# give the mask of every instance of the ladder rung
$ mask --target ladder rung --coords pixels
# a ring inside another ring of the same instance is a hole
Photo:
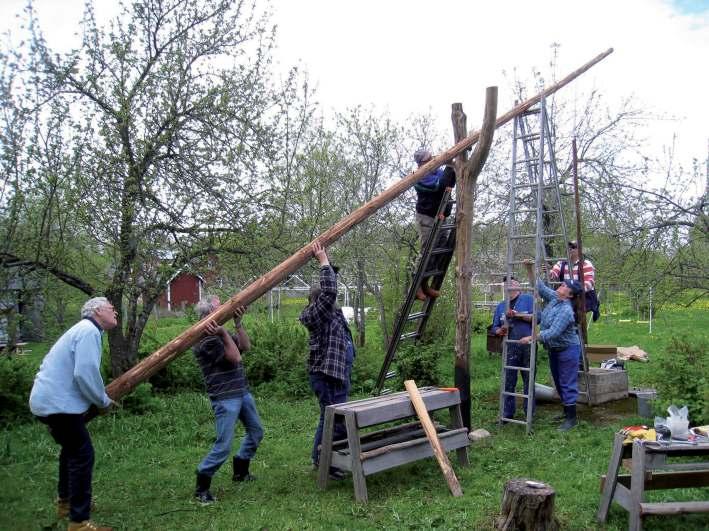
[[[400,336],[400,340],[403,340],[415,337],[418,337],[418,333],[417,331],[413,331],[405,334],[403,334]]]
[[[540,133],[530,133],[528,134],[527,134],[516,137],[519,140],[535,139],[540,138]]]
[[[503,393],[502,394],[506,396],[512,396],[524,398],[529,398],[529,395],[527,394],[511,392],[503,391]]]
[[[502,417],[501,420],[506,421],[504,422],[519,424],[526,425],[527,423],[528,422],[516,419],[506,418]]]
[[[439,230],[450,229],[457,227],[456,226],[455,222],[450,222],[452,223],[447,223],[440,226],[439,229]]]
[[[440,275],[441,274],[445,273],[445,270],[436,270],[432,271],[424,272],[422,276],[424,277],[422,278],[427,278]]]
[[[382,389],[379,394],[380,395],[385,395],[393,393],[391,389]]]
[[[517,184],[513,186],[514,189],[529,188],[531,187],[535,188],[539,187],[537,183],[525,183],[523,184]],[[542,188],[546,190],[553,189],[556,187],[553,185],[542,185]]]
[[[526,116],[538,114],[541,112],[541,108],[531,108],[527,110],[520,114],[520,116]]]
[[[448,247],[438,247],[440,248],[433,249],[430,254],[433,255],[439,255],[452,253],[455,250]]]
[[[514,235],[509,238],[515,240],[524,239],[528,239],[535,238],[538,236],[535,234],[524,234],[520,235]],[[543,234],[539,237],[546,239],[554,238],[559,237],[565,235],[556,233],[557,234]]]
[[[520,159],[514,162],[517,164],[536,163],[534,164],[538,163],[539,159],[537,158],[529,158],[525,159]],[[543,160],[542,163],[545,164],[550,164],[550,160]]]
[[[411,321],[419,319],[424,317],[428,315],[428,313],[422,311],[420,312],[413,313],[408,316],[406,320]]]
[[[505,364],[504,369],[517,370],[528,372],[531,370],[529,367],[525,367],[511,366],[506,365]]]
[[[390,370],[392,371],[388,371],[385,376],[385,379],[389,379],[393,378],[397,376],[397,372],[394,370]]]

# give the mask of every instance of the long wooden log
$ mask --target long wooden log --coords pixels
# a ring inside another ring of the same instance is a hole
[[[437,460],[451,492],[455,497],[459,497],[463,495],[461,487],[439,438],[435,427],[430,417],[426,406],[414,381],[412,380],[406,380],[404,384],[410,398],[415,411],[419,419]]]
[[[469,161],[465,151],[456,160],[456,173],[458,177],[456,221],[456,239],[455,246],[456,268],[455,274],[457,295],[456,312],[456,328],[454,378],[455,386],[459,389],[461,398],[461,411],[464,425],[470,430],[472,425],[470,389],[470,366],[469,357],[471,342],[471,314],[472,306],[471,297],[472,257],[471,253],[472,243],[472,228],[474,216],[474,203],[473,198],[475,185],[489,153],[494,135],[497,106],[497,87],[487,87],[484,117],[480,138]],[[466,116],[460,103],[454,103],[452,107],[452,118],[455,140],[460,140],[467,135]]]
[[[339,239],[351,229],[403,193],[431,171],[449,162],[459,154],[479,141],[480,132],[476,131],[440,154],[357,209],[320,235],[317,240],[327,247]],[[145,381],[193,345],[204,334],[205,322],[198,322],[110,383],[106,390],[110,397],[117,400],[129,393],[138,385]],[[311,242],[228,300],[210,316],[221,325],[229,320],[238,306],[247,305],[256,300],[308,262],[311,257]],[[501,126],[539,102],[541,98],[556,92],[612,53],[612,48],[596,57],[555,84],[510,110],[496,120],[496,127]]]

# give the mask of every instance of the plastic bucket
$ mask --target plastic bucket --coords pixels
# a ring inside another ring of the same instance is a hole
[[[639,416],[645,418],[649,418],[653,416],[652,407],[651,402],[656,399],[657,394],[654,389],[646,389],[642,390],[636,390],[635,392],[637,400],[637,412]]]

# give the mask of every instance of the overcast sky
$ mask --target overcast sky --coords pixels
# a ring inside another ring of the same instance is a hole
[[[450,103],[463,102],[471,129],[477,128],[481,120],[486,86],[499,85],[499,114],[510,109],[513,95],[503,73],[517,69],[521,77],[528,78],[533,69],[548,71],[554,43],[558,44],[557,72],[560,78],[605,50],[613,46],[615,52],[563,91],[581,93],[599,87],[610,104],[633,94],[637,102],[653,112],[672,118],[649,129],[653,150],[669,144],[676,133],[680,156],[688,163],[693,156],[705,161],[709,140],[709,67],[709,0],[596,0],[592,2],[553,0],[480,2],[469,0],[272,0],[279,45],[277,58],[282,67],[300,63],[318,89],[317,99],[328,111],[358,104],[375,105],[380,111],[387,110],[396,118],[432,110],[443,130],[450,130]],[[75,33],[83,4],[83,0],[35,0],[41,26],[50,44],[67,47],[79,41]],[[0,28],[16,31],[17,19],[4,15],[19,12],[26,0],[0,0],[3,16]],[[114,9],[115,0],[96,0],[98,17]]]

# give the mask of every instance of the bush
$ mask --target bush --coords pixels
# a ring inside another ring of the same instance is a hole
[[[396,357],[396,361],[398,368],[398,376],[401,389],[405,380],[414,380],[418,387],[439,385],[442,380],[442,376],[439,367],[439,361],[444,352],[450,352],[451,347],[443,342],[439,342],[426,345],[408,345],[404,347],[400,347]]]
[[[659,362],[658,370],[655,376],[656,380],[654,384],[658,392],[658,399],[655,403],[656,413],[665,417],[668,405],[674,404],[680,407],[684,405],[688,406],[690,423],[694,425],[709,424],[709,361],[706,356],[709,346],[709,342],[703,339],[697,338],[691,343],[680,338],[672,338],[667,349],[666,355]]]
[[[124,397],[121,401],[122,410],[129,413],[136,414],[143,414],[151,411],[155,409],[159,401],[154,397],[151,384],[146,382],[145,382],[138,385],[131,393]]]
[[[309,394],[309,382],[306,370],[306,362],[309,350],[308,345],[308,332],[300,323],[290,322],[277,322],[261,321],[252,324],[249,328],[249,334],[252,340],[252,348],[245,356],[245,364],[247,376],[249,383],[252,387],[259,387],[259,391],[282,397],[303,397]]]
[[[35,362],[30,362],[24,358],[1,356],[0,361],[0,426],[6,426],[11,423],[15,423],[19,421],[26,421],[32,418],[28,403],[30,393],[37,368]]]

